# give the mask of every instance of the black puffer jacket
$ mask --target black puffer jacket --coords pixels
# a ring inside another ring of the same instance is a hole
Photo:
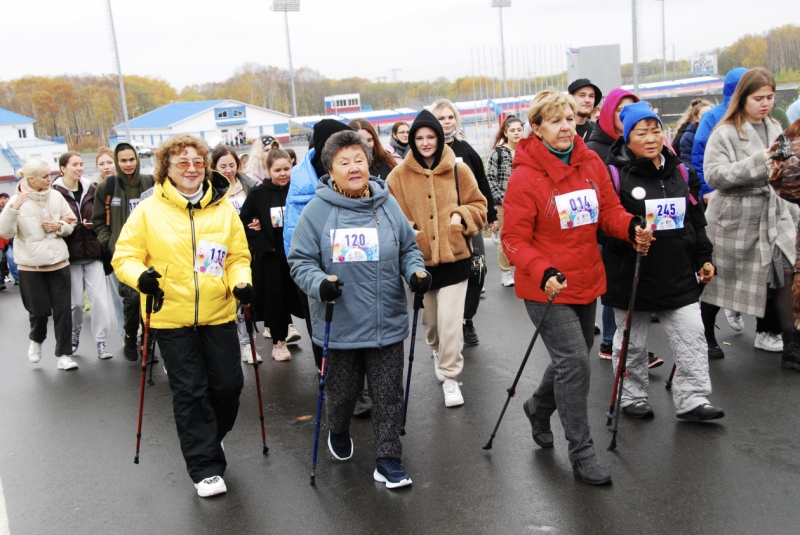
[[[607,160],[610,149],[615,140],[609,136],[598,126],[592,130],[586,143],[587,147],[597,153],[604,163],[608,163]]]
[[[91,222],[97,185],[86,178],[80,178],[83,194],[79,204],[75,199],[73,194],[65,185],[62,177],[58,177],[52,187],[63,195],[78,221],[72,234],[65,238],[70,255],[69,259],[73,261],[80,260],[102,260],[102,250],[100,242],[92,230],[83,224],[84,219]]]
[[[638,216],[646,216],[645,201],[649,199],[668,198],[684,198],[686,209],[683,227],[670,230],[654,230],[656,240],[651,245],[647,256],[643,256],[635,310],[642,311],[672,310],[697,302],[700,294],[696,273],[704,264],[712,261],[712,245],[706,233],[706,221],[700,197],[700,182],[695,172],[689,167],[689,183],[688,187],[679,168],[681,161],[666,146],[661,150],[666,163],[658,170],[649,159],[637,159],[620,137],[610,148],[607,164],[618,167],[620,178],[620,200],[626,211]],[[631,244],[605,237],[603,241],[603,256],[607,277],[607,292],[602,298],[603,305],[627,310],[630,298],[636,254]]]

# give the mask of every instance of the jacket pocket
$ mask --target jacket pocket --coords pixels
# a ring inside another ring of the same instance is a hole
[[[552,217],[556,213],[557,209],[555,198],[558,194],[557,190],[553,189],[549,197],[545,213],[545,218],[548,219]]]
[[[425,262],[430,261],[432,258],[430,244],[426,235],[425,232],[418,232],[416,236],[416,242],[422,255]]]
[[[449,240],[450,248],[454,258],[455,259],[462,255],[468,253],[468,250],[465,236],[463,234],[463,226],[460,224],[449,224]]]

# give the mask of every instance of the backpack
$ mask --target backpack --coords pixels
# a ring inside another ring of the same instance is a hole
[[[115,174],[106,178],[106,197],[104,202],[106,218],[106,225],[110,227],[110,204],[115,192],[117,178]],[[140,179],[142,179],[143,192],[154,186],[154,179],[152,175],[140,174]]]
[[[609,164],[608,166],[611,176],[613,187],[619,196],[620,191],[620,178],[619,169],[614,165]],[[688,188],[689,184],[689,175],[688,170],[684,163],[680,163],[678,168]],[[689,193],[689,200],[693,205],[697,205],[698,202],[690,191]]]

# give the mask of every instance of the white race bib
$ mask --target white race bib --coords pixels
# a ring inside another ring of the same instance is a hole
[[[196,252],[194,271],[199,273],[203,273],[215,276],[222,277],[224,273],[224,262],[228,251],[228,247],[224,245],[204,240],[199,240]]]
[[[239,212],[240,214],[242,207],[242,203],[235,197],[229,197],[231,204],[238,214]]]
[[[379,246],[378,233],[376,228],[350,228],[348,229],[339,229],[331,230],[332,256],[333,263],[353,262],[379,261]]]
[[[670,230],[683,228],[686,208],[686,202],[685,198],[665,198],[661,199],[653,199],[645,201],[646,215],[647,222],[650,227],[656,230]]]
[[[272,227],[275,228],[284,227],[284,217],[285,207],[272,207],[270,210],[270,216]]]
[[[599,205],[596,193],[594,189],[584,189],[561,195],[555,197],[556,206],[560,220],[561,229],[569,229],[584,225],[597,223],[599,210]]]
[[[129,211],[132,212],[140,202],[140,201],[139,197],[135,199],[129,199]]]

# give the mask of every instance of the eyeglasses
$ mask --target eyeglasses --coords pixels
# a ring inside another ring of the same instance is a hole
[[[182,160],[178,162],[169,162],[174,165],[179,169],[184,170],[188,169],[191,163],[195,169],[199,170],[204,168],[206,164],[204,160],[194,160],[190,162],[186,160]]]

